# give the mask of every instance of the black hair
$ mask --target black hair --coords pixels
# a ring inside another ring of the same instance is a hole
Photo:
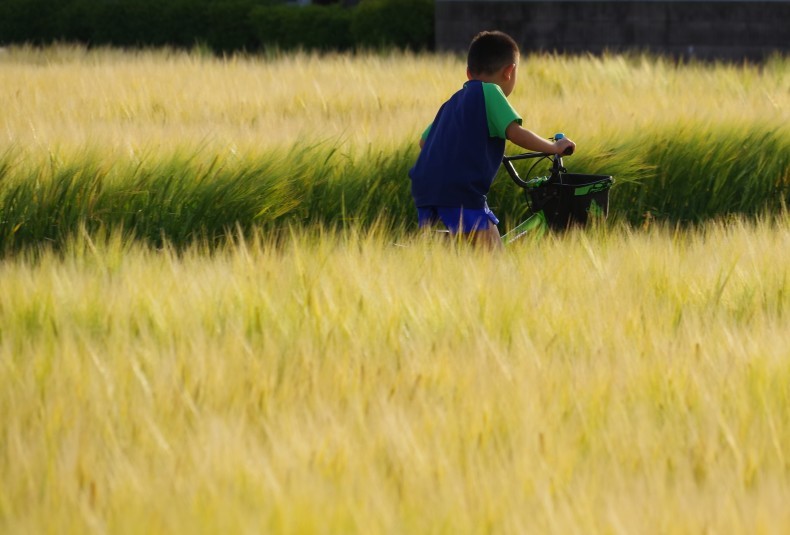
[[[469,71],[473,74],[493,74],[503,67],[515,63],[519,53],[519,48],[517,44],[509,35],[500,31],[484,31],[479,33],[473,38],[468,51],[467,63]]]

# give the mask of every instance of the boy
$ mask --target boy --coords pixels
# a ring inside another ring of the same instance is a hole
[[[516,42],[505,33],[497,31],[479,33],[472,41],[468,53],[467,82],[439,110],[433,122],[424,132],[420,141],[421,152],[416,163],[409,173],[420,227],[432,226],[440,221],[454,234],[461,232],[478,242],[496,248],[501,246],[501,239],[496,225],[500,222],[487,206],[486,197],[504,155],[505,138],[527,150],[557,154],[576,146],[567,137],[552,143],[521,127],[522,119],[506,100],[515,87],[520,53]]]

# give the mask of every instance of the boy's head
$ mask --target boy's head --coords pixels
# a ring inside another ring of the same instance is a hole
[[[477,34],[473,39],[469,48],[467,61],[469,73],[475,77],[490,75],[494,75],[503,68],[518,63],[519,51],[517,43],[508,35],[499,31],[484,31]]]

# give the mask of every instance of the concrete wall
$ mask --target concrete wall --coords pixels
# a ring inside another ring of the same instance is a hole
[[[600,1],[568,0],[541,1],[537,0],[436,0],[436,45],[439,50],[466,50],[472,37],[480,30],[498,29],[511,34],[525,51],[556,51],[573,53],[636,50],[644,50],[676,56],[710,59],[761,59],[775,51],[790,52],[790,1],[761,1],[647,0],[639,1],[617,0]]]

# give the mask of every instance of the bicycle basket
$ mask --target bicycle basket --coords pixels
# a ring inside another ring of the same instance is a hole
[[[543,209],[547,222],[553,230],[564,230],[571,226],[584,226],[588,224],[591,215],[604,219],[608,216],[609,190],[615,179],[607,175],[595,175],[560,173],[558,176],[529,191],[530,199],[533,213]]]

